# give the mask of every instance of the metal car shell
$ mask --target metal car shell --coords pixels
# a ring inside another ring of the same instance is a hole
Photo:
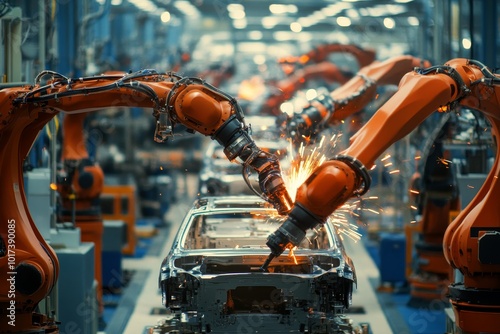
[[[260,268],[270,251],[265,245],[268,234],[275,229],[282,219],[268,203],[256,196],[217,196],[198,198],[181,224],[170,251],[161,265],[159,281],[164,305],[170,313],[170,319],[163,324],[163,329],[181,330],[185,333],[347,333],[355,333],[351,323],[343,313],[350,306],[353,286],[356,282],[355,270],[351,260],[347,255],[333,225],[328,224],[309,235],[310,240],[293,251],[293,256],[283,255],[273,261],[265,273]]]

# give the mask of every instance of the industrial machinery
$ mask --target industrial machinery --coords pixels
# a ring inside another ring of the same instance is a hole
[[[341,85],[345,84],[348,80],[352,78],[353,74],[343,70],[331,62],[326,61],[316,64],[312,64],[296,71],[288,77],[278,81],[274,85],[275,87],[271,90],[269,95],[265,100],[264,104],[261,108],[261,112],[265,114],[278,115],[281,113],[280,107],[283,102],[292,98],[294,94],[305,86],[310,80],[321,79],[329,83],[337,83]]]
[[[351,54],[356,60],[359,67],[360,68],[367,66],[375,61],[376,55],[375,51],[370,49],[365,49],[357,45],[351,44],[329,43],[318,45],[308,52],[299,56],[290,56],[281,58],[278,60],[286,74],[292,74],[297,68],[301,68],[315,63],[321,63],[327,61],[330,54],[335,53],[344,53]]]
[[[287,219],[267,240],[271,253],[263,265],[264,270],[273,259],[291,247],[300,244],[307,230],[325,223],[326,219],[341,205],[354,196],[361,196],[369,190],[370,177],[367,171],[373,164],[376,158],[393,143],[406,136],[435,111],[449,112],[459,105],[474,109],[483,113],[492,126],[491,132],[495,139],[498,135],[500,123],[499,109],[500,105],[500,78],[479,61],[458,58],[441,65],[416,69],[403,77],[398,90],[351,139],[350,147],[315,169],[310,176],[298,189],[295,203]],[[500,258],[497,245],[500,241],[500,225],[497,199],[499,191],[498,177],[499,169],[498,146],[492,168],[483,185],[469,205],[460,212],[446,230],[443,241],[443,249],[446,260],[454,268],[459,270],[463,277],[456,276],[456,281],[449,286],[450,299],[455,315],[456,324],[464,333],[497,333],[500,320],[499,304],[500,296]]]
[[[303,142],[307,143],[323,130],[328,127],[339,125],[342,120],[360,111],[372,101],[373,101],[377,94],[377,88],[386,85],[397,85],[403,76],[414,68],[419,66],[428,67],[430,63],[422,59],[411,56],[396,56],[381,62],[374,62],[369,65],[362,68],[355,76],[342,86],[334,90],[329,95],[321,95],[311,101],[299,112],[283,120],[281,126],[289,135],[295,143]],[[279,117],[279,122],[283,119]]]
[[[410,187],[410,195],[414,200],[416,224],[412,224],[405,226],[407,245],[407,251],[411,253],[407,255],[407,277],[410,287],[411,298],[408,304],[416,306],[436,300],[444,300],[450,280],[451,269],[444,257],[442,247],[443,237],[450,220],[451,212],[459,212],[461,204],[456,169],[453,159],[453,152],[446,147],[446,143],[451,141],[454,135],[454,124],[453,117],[441,117],[444,124],[435,128],[432,136],[426,141],[422,150],[424,152],[422,165],[417,166],[417,170],[411,178]],[[416,232],[414,238],[412,230]]]
[[[199,196],[205,196],[247,194],[253,194],[253,192],[248,186],[248,182],[258,189],[258,179],[255,177],[249,180],[245,180],[246,174],[242,177],[239,165],[226,159],[222,147],[215,142],[210,142],[206,147],[203,158],[203,165],[198,176],[198,188]],[[275,123],[275,117],[271,116],[245,116],[246,122],[250,128],[252,137],[258,142],[261,149],[278,157],[282,169],[286,171],[290,167],[289,154],[289,143],[286,139],[282,137]]]
[[[375,60],[375,51],[368,49],[364,49],[355,45],[348,45],[333,43],[319,45],[307,53],[300,56],[292,56],[281,58],[278,61],[287,77],[274,83],[273,88],[262,106],[261,112],[268,114],[277,115],[281,114],[280,106],[284,101],[288,100],[310,80],[321,79],[329,83],[336,83],[343,85],[355,75],[350,70],[342,68],[336,64],[328,60],[328,56],[333,53],[345,53],[353,55],[355,57],[360,68],[367,66]]]
[[[191,131],[200,133],[218,141],[225,149],[226,156],[231,160],[238,159],[245,169],[254,169],[258,174],[263,197],[272,204],[282,215],[290,211],[291,201],[283,182],[279,163],[276,157],[259,149],[249,134],[240,107],[232,97],[199,79],[184,77],[171,73],[162,74],[151,69],[127,74],[115,74],[77,78],[73,79],[52,71],[44,71],[37,76],[33,85],[0,89],[0,134],[1,160],[0,187],[2,191],[3,206],[0,212],[1,223],[0,232],[0,280],[7,283],[1,285],[0,296],[1,313],[9,320],[0,322],[0,332],[12,332],[55,333],[59,330],[53,318],[37,313],[37,306],[50,292],[56,283],[59,271],[59,265],[56,254],[42,237],[30,215],[24,193],[22,163],[38,133],[48,121],[60,112],[81,113],[112,107],[129,107],[136,106],[153,109],[156,125],[154,140],[164,142],[173,135],[173,125],[179,123],[184,125]]]
[[[98,301],[102,312],[102,268],[101,264],[102,248],[102,238],[104,227],[101,212],[100,196],[104,185],[104,173],[99,165],[92,161],[87,150],[84,132],[84,123],[87,113],[64,114],[63,123],[63,141],[61,157],[62,167],[57,171],[56,186],[58,192],[57,219],[59,223],[69,222],[81,230],[81,241],[94,243],[94,258],[95,278],[98,283],[97,291]]]
[[[351,305],[352,292],[356,283],[356,275],[352,261],[345,252],[342,241],[333,222],[324,225],[321,229],[308,231],[307,237],[295,251],[293,257],[283,257],[271,265],[266,272],[261,272],[259,268],[267,252],[265,245],[267,235],[279,226],[281,220],[270,204],[255,196],[211,196],[198,198],[182,220],[169,252],[162,262],[159,279],[163,303],[169,314],[156,326],[150,329],[150,334],[175,333],[270,333],[359,334],[368,333],[368,323],[355,325],[345,312]]]

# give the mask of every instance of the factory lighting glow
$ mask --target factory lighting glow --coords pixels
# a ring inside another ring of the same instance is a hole
[[[243,29],[247,27],[247,22],[245,18],[241,19],[233,20],[233,27],[237,29]]]
[[[470,49],[472,45],[472,44],[471,40],[467,38],[463,38],[462,41],[462,45],[464,49]]]
[[[150,12],[152,13],[157,11],[157,6],[149,0],[129,0],[130,4],[131,3],[139,9],[145,11]]]
[[[195,17],[200,16],[199,10],[188,1],[184,0],[178,0],[174,2],[174,6],[185,15],[187,16],[191,16]],[[138,0],[141,1],[145,1],[143,0]]]
[[[413,16],[411,16],[407,18],[408,24],[412,26],[418,26],[420,23],[418,18]]]
[[[393,29],[395,27],[395,23],[394,19],[390,18],[384,18],[383,22],[384,26],[388,29]]]
[[[311,100],[317,97],[317,95],[318,95],[316,90],[314,89],[310,89],[306,91],[306,99],[310,101]]]
[[[294,150],[290,147],[288,159],[290,159],[290,168],[284,171],[284,179],[287,190],[288,189],[293,200],[295,200],[296,191],[317,167],[321,166],[327,159],[327,155],[334,151],[341,135],[337,134],[333,134],[328,140],[324,135],[319,142],[314,147],[308,146],[306,147],[301,144],[297,154],[293,155]],[[346,216],[351,215],[357,216],[355,210],[359,210],[359,201],[349,204],[345,204],[337,210],[328,218],[327,223],[335,226],[340,236],[344,235],[356,241],[360,239],[361,235],[358,231],[358,226],[349,222]],[[365,209],[371,211],[378,214],[379,213],[370,209]],[[289,145],[292,146],[291,140]]]
[[[230,11],[229,13],[229,17],[236,20],[237,19],[241,19],[245,18],[246,15],[244,11],[242,10],[238,10],[240,11]]]
[[[169,22],[171,18],[170,12],[166,11],[162,13],[160,17],[162,22],[165,23]]]
[[[292,31],[297,33],[302,31],[302,27],[298,22],[294,22],[290,24],[290,28]]]
[[[273,14],[278,15],[290,13],[297,13],[298,10],[296,6],[295,5],[277,4],[271,4],[269,7],[269,11]]]
[[[293,104],[290,102],[285,102],[280,105],[280,110],[284,113],[285,113],[289,115],[293,115],[294,109]]]
[[[255,31],[250,31],[248,34],[248,38],[252,40],[261,40],[263,36],[262,32],[257,30],[253,30]]]
[[[266,58],[264,55],[260,54],[259,55],[255,55],[253,58],[254,63],[258,65],[262,65],[265,64]]]
[[[351,25],[351,21],[350,18],[341,16],[339,17],[338,17],[336,21],[339,26],[344,27],[349,27]]]
[[[278,24],[279,21],[278,18],[267,16],[268,17],[263,17],[261,21],[262,26],[266,29],[271,29]]]
[[[240,4],[234,3],[230,4],[228,4],[227,7],[228,12],[237,11],[244,11],[244,6]]]

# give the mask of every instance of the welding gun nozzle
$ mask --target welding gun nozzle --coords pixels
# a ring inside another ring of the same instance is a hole
[[[267,269],[272,260],[276,257],[275,256],[273,253],[271,253],[263,264],[260,269],[263,272],[267,272]]]

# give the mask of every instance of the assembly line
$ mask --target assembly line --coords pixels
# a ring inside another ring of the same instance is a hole
[[[0,93],[0,184],[2,203],[0,217],[0,333],[168,334],[239,333],[385,334],[390,333],[463,334],[500,333],[500,259],[497,249],[500,238],[500,214],[496,208],[499,168],[497,140],[500,123],[500,76],[496,70],[500,57],[478,39],[450,49],[429,41],[425,25],[408,24],[403,35],[416,37],[403,53],[390,23],[415,20],[408,10],[421,10],[423,24],[432,16],[477,15],[472,8],[499,13],[500,3],[447,0],[448,8],[435,1],[312,1],[324,20],[337,16],[338,27],[344,27],[341,12],[353,18],[357,28],[341,32],[354,39],[387,10],[384,30],[370,26],[386,42],[320,42],[321,26],[304,13],[310,4],[297,1],[276,4],[240,2],[96,0],[61,3],[0,0],[0,32],[3,36]],[[300,36],[303,28],[318,25],[314,44],[292,38],[280,48],[278,39],[266,40],[266,53],[244,52],[238,22],[247,15],[264,22],[268,11],[277,18],[296,17],[287,29]],[[212,47],[231,54],[210,63],[205,41],[229,32],[233,37]],[[212,31],[197,40],[194,12],[222,21],[204,27]],[[144,45],[137,49],[122,43],[136,33]],[[478,34],[473,24],[459,31],[462,36]],[[486,16],[491,25],[498,26],[498,16]],[[162,37],[172,49],[157,45]],[[227,19],[235,25],[230,29],[222,23]],[[181,47],[180,35],[190,42]]]

